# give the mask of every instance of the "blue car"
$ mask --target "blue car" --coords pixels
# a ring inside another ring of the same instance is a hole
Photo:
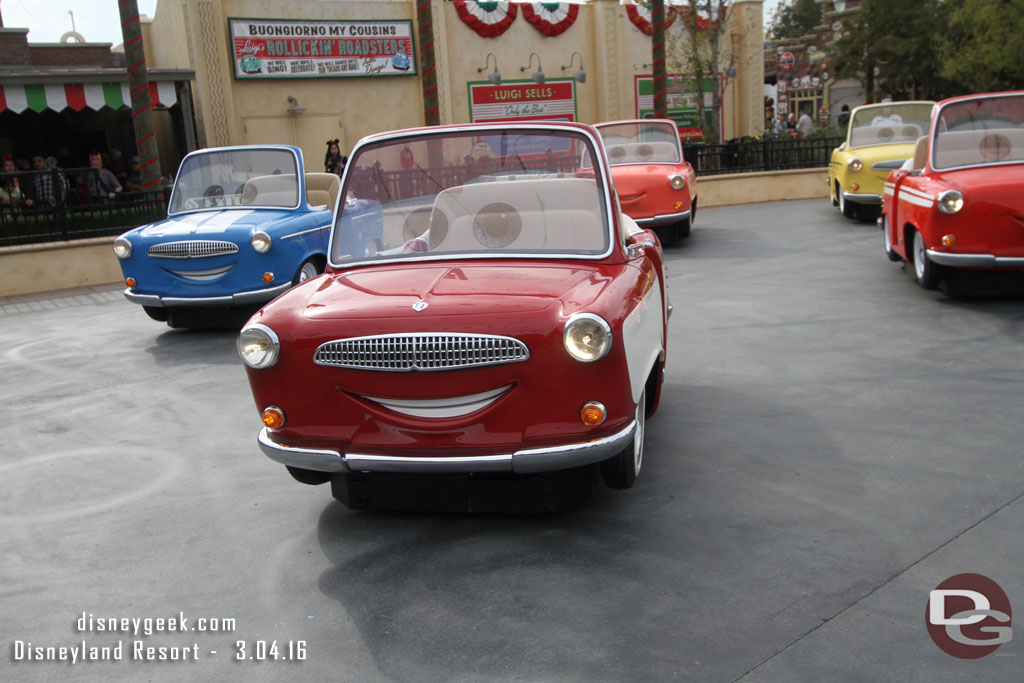
[[[200,326],[228,309],[244,309],[262,305],[296,284],[323,272],[326,262],[326,248],[340,181],[335,174],[303,173],[302,153],[297,147],[278,145],[214,148],[193,152],[183,159],[170,199],[167,219],[131,230],[115,239],[113,246],[126,280],[125,298],[142,306],[150,317],[174,327]]]

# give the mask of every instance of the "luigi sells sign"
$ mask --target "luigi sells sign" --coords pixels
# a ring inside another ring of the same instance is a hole
[[[418,73],[412,41],[412,21],[307,21],[231,18],[229,22],[234,61],[235,78],[240,80],[278,78],[307,78],[408,75]]]

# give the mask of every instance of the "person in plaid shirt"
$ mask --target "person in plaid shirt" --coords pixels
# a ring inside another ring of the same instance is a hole
[[[56,169],[56,160],[51,164],[39,154],[33,157],[33,166],[36,171],[49,171],[36,174],[33,180],[35,195],[35,205],[39,208],[51,208],[57,206],[57,195],[55,190],[59,187],[61,202],[67,202],[68,181],[64,174]]]

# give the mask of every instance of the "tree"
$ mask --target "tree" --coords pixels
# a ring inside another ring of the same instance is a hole
[[[777,40],[791,38],[797,38],[814,33],[815,28],[822,23],[822,5],[816,0],[787,0],[786,4],[777,7],[772,18],[770,29],[772,39]]]
[[[1018,89],[1024,87],[1024,4],[1014,0],[945,0],[942,4],[942,28],[933,39],[933,48],[938,57],[941,76],[948,82],[946,94],[950,95]]]
[[[862,81],[867,101],[874,101],[880,95],[890,95],[895,99],[933,98],[939,95],[941,84],[939,77],[939,60],[933,48],[934,37],[941,29],[940,8],[943,0],[918,0],[910,4],[902,0],[864,0],[857,14],[843,20],[843,37],[834,43],[833,50],[838,74],[843,77],[855,77]]]
[[[729,18],[727,0],[686,0],[677,7],[681,21],[676,21],[670,44],[670,56],[667,60],[673,72],[690,72],[695,79],[699,121],[706,141],[717,143],[722,139],[719,126],[723,86],[717,79],[721,70],[722,48],[721,39]],[[704,80],[708,75],[713,77],[716,86],[712,89],[712,110],[711,125],[707,125],[706,109],[704,101]]]

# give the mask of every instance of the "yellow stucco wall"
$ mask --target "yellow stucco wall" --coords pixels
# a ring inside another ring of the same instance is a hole
[[[269,0],[160,0],[150,30],[148,51],[151,67],[182,67],[195,69],[194,95],[200,147],[268,142],[298,144],[305,152],[308,170],[321,170],[326,139],[338,137],[345,153],[365,134],[423,125],[420,76],[259,80],[234,79],[228,18],[335,20],[411,20],[417,49],[416,0],[311,0],[288,2]],[[504,34],[496,38],[482,38],[460,20],[453,3],[432,0],[441,122],[462,123],[469,120],[468,82],[485,81],[494,61],[482,74],[477,70],[493,52],[504,82],[529,78],[538,62],[521,71],[535,51],[548,79],[568,78],[578,67],[562,71],[574,52],[580,52],[588,80],[576,86],[577,120],[590,123],[636,116],[634,76],[650,73],[651,40],[629,21],[625,7],[616,0],[596,0],[580,7],[578,20],[559,37],[546,37],[520,15]],[[723,55],[735,53],[739,75],[728,87],[725,99],[725,138],[761,132],[763,66],[760,58],[762,46],[761,0],[735,0],[723,41]],[[289,95],[305,109],[302,113],[289,113]]]

